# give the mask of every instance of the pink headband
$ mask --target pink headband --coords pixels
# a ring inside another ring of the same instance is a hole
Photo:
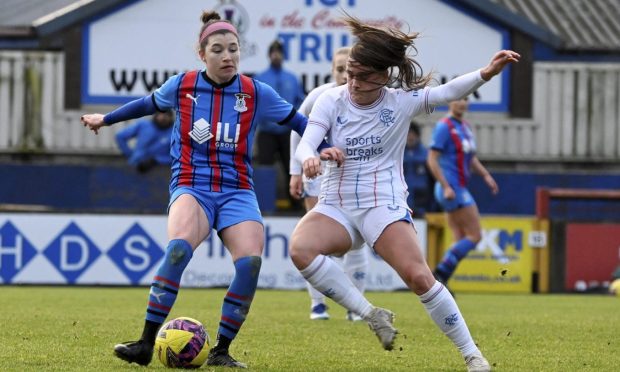
[[[228,22],[224,21],[218,21],[211,24],[204,29],[200,36],[199,43],[203,43],[206,38],[215,32],[223,30],[230,31],[238,37],[237,30],[233,25]]]

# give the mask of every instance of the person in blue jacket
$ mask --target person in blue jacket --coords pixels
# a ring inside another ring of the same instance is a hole
[[[198,55],[205,65],[204,69],[188,71],[171,77],[152,94],[128,103],[106,115],[90,114],[82,116],[82,124],[96,133],[104,127],[119,122],[173,109],[177,112],[172,134],[171,151],[172,159],[167,231],[169,240],[164,257],[153,279],[148,298],[144,328],[140,340],[118,344],[114,348],[115,355],[126,361],[148,366],[152,358],[154,343],[159,329],[172,309],[180,289],[182,275],[197,247],[215,230],[232,256],[235,273],[224,298],[216,343],[209,352],[206,365],[245,368],[245,364],[237,361],[229,353],[229,348],[247,317],[255,294],[262,261],[261,257],[265,238],[262,218],[253,185],[251,160],[254,135],[258,121],[267,120],[284,125],[302,134],[308,120],[266,84],[239,73],[240,48],[238,32],[233,24],[221,18],[217,12],[203,12],[201,19],[203,24],[198,36]]]
[[[281,175],[287,176],[289,171],[290,153],[290,129],[271,120],[260,120],[258,124],[256,143],[257,150],[255,159],[258,165],[273,166],[279,163]],[[292,104],[298,110],[305,97],[302,86],[297,76],[292,72],[283,67],[285,52],[283,45],[279,40],[275,40],[269,46],[268,53],[270,64],[266,70],[254,76],[256,79],[269,85],[283,98]],[[298,206],[297,200],[289,196],[284,187],[279,187],[277,191],[279,199],[287,197],[294,207]]]
[[[151,120],[146,119],[138,121],[117,132],[115,137],[118,147],[128,160],[128,163],[133,166],[140,172],[145,172],[157,165],[171,165],[170,147],[170,143],[174,118],[172,111],[154,113]],[[132,144],[132,140],[136,141]]]
[[[428,170],[426,162],[428,150],[421,140],[421,130],[419,124],[412,120],[409,127],[404,153],[403,162],[403,167],[405,179],[409,189],[409,194],[407,198],[407,203],[417,217],[422,217],[425,213],[430,211],[433,197],[432,190],[433,181],[429,170]]]

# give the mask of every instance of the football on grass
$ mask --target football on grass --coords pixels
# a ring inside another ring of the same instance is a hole
[[[171,320],[164,324],[159,331],[155,344],[155,354],[164,366],[172,368],[198,368],[203,365],[208,356],[210,339],[208,334],[202,323],[195,319],[187,317],[180,317]]]

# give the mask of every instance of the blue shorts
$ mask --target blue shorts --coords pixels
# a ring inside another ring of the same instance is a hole
[[[454,199],[448,200],[444,198],[443,193],[443,188],[439,182],[435,183],[434,193],[436,201],[438,202],[444,211],[449,212],[472,205],[475,205],[475,201],[469,192],[466,187],[452,187],[456,195]]]
[[[256,221],[263,224],[263,220],[254,191],[245,189],[236,190],[224,192],[216,192],[204,191],[188,187],[177,187],[171,192],[168,210],[173,203],[181,194],[190,194],[196,199],[203,209],[212,228],[219,232],[224,229],[233,225],[246,221]]]

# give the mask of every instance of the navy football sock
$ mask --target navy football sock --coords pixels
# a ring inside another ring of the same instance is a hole
[[[226,294],[222,308],[222,313],[218,331],[218,341],[215,348],[219,350],[227,350],[229,345],[236,336],[247,315],[256,290],[262,259],[258,256],[250,256],[240,258],[234,263],[235,269],[235,275]]]
[[[165,320],[169,313],[177,297],[180,282],[183,271],[189,262],[193,254],[192,246],[186,240],[176,239],[169,242],[166,253],[158,270],[153,280],[150,291],[146,315],[145,331],[143,335],[145,341],[152,342],[154,341],[152,326],[149,322],[161,325]],[[151,329],[150,332],[147,328]]]
[[[458,264],[468,253],[470,251],[475,248],[476,244],[468,239],[461,239],[453,245],[449,251],[445,254],[441,262],[437,266],[435,271],[445,282],[449,279],[455,271]]]

